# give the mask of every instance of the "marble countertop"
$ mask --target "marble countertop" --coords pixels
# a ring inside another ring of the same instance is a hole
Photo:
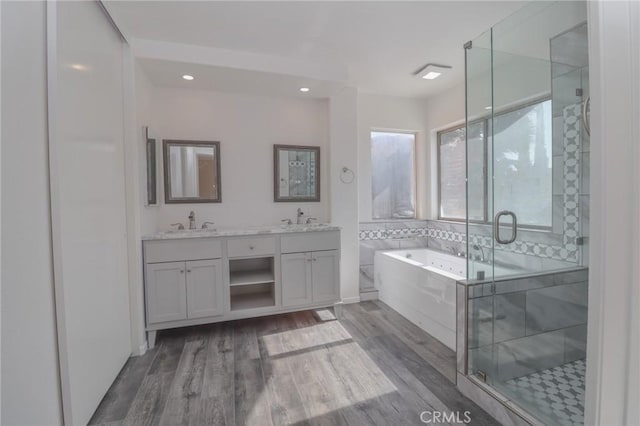
[[[257,235],[284,234],[291,233],[312,232],[335,231],[340,230],[340,227],[327,224],[304,224],[298,225],[287,225],[263,226],[256,227],[209,229],[181,230],[160,231],[153,234],[143,236],[142,241],[193,238],[222,237],[244,236]]]

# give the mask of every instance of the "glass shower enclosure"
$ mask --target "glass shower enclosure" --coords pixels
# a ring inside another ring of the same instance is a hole
[[[533,2],[465,45],[466,81],[467,241],[468,265],[464,292],[466,307],[464,375],[494,390],[507,403],[548,424],[583,424],[588,277],[589,145],[588,120],[589,93],[588,74],[588,50],[586,2]]]

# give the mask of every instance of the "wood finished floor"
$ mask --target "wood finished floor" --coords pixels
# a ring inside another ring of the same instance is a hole
[[[470,411],[473,425],[499,424],[485,412],[458,392],[453,382],[455,375],[455,353],[381,302],[373,301],[345,306],[343,318],[338,321],[319,321],[311,311],[173,330],[160,333],[157,347],[140,357],[130,358],[99,406],[90,423],[105,425],[285,425],[419,425],[421,411]]]

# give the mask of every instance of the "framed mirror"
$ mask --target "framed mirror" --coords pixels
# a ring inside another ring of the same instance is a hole
[[[151,130],[145,126],[143,130],[144,134],[145,146],[146,168],[146,201],[145,205],[149,206],[158,205],[158,187],[157,170],[158,170],[157,163],[158,159],[157,152],[157,139]]]
[[[274,202],[315,202],[320,201],[320,147],[312,146],[274,145]]]
[[[221,202],[220,142],[173,140],[163,140],[165,201],[166,204],[188,203],[217,203]]]

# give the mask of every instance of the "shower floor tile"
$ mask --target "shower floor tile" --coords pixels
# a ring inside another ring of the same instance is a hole
[[[512,400],[520,405],[553,424],[572,426],[583,425],[585,377],[586,360],[578,360],[560,366],[538,372],[525,376],[509,380],[505,384],[509,391]]]

